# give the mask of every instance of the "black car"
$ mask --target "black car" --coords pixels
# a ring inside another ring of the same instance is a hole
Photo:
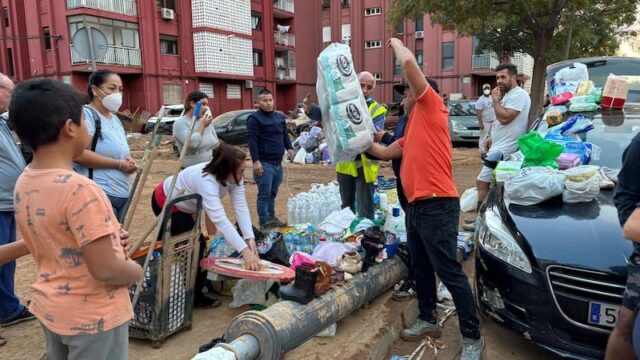
[[[576,359],[603,359],[608,336],[616,321],[626,282],[628,259],[632,252],[632,243],[623,238],[611,190],[602,190],[597,199],[589,203],[565,204],[560,197],[532,206],[524,206],[505,203],[503,186],[495,185],[480,210],[475,233],[477,242],[475,292],[479,310],[505,326],[518,332],[538,345],[564,357]],[[574,60],[548,66],[547,73],[550,79],[560,69],[576,62],[585,63],[596,86],[603,86],[609,73],[629,77],[630,89],[625,110],[589,113],[595,128],[587,134],[587,141],[599,146],[602,151],[600,159],[591,164],[617,169],[621,167],[622,153],[640,127],[640,58],[610,58],[606,57]]]
[[[254,109],[245,109],[226,112],[218,116],[213,120],[212,125],[219,139],[227,143],[235,145],[244,145],[248,143],[247,136],[247,121],[250,115],[257,111]],[[308,123],[305,128],[288,129],[289,135],[292,140],[300,133],[294,131],[303,131],[309,129]]]

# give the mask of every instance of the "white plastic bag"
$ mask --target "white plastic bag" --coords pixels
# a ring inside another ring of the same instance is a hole
[[[598,173],[595,174],[585,180],[574,180],[567,178],[565,182],[565,189],[562,194],[563,202],[570,203],[589,202],[597,198],[600,192],[600,177]]]
[[[500,161],[496,167],[495,172],[494,170],[496,182],[503,183],[518,173],[522,167],[523,161]]]
[[[323,50],[317,60],[317,80],[316,89],[323,118],[323,125],[332,160],[335,163],[351,161],[359,154],[368,149],[373,142],[373,136],[375,129],[354,68],[349,46],[342,44],[334,43]]]
[[[477,206],[478,198],[478,193],[476,187],[465,190],[460,199],[460,208],[462,212],[469,212],[475,210]]]
[[[244,279],[240,279],[233,288],[233,300],[228,306],[232,308],[237,308],[247,304],[254,304],[267,305],[267,299],[265,295],[275,281],[265,281]]]
[[[232,351],[219,347],[215,347],[207,351],[195,355],[191,360],[237,360],[236,355]]]
[[[558,71],[555,75],[556,85],[568,84],[574,84],[577,86],[580,82],[589,81],[589,75],[587,66],[581,63],[573,63],[573,65],[565,67]]]
[[[303,166],[306,162],[306,157],[307,153],[305,149],[304,148],[300,148],[296,154],[293,160],[294,163],[303,164]]]
[[[519,170],[520,172],[504,183],[506,200],[510,203],[522,205],[533,205],[562,194],[564,187],[565,176],[553,169],[546,167],[530,167]]]

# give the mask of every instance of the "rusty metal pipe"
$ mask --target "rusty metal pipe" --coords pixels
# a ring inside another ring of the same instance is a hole
[[[344,286],[338,287],[315,299],[305,306],[291,301],[282,301],[261,312],[255,311],[249,311],[239,315],[232,322],[226,332],[226,338],[229,342],[224,346],[238,354],[247,354],[238,357],[238,360],[274,360],[281,359],[285,353],[297,347],[326,328],[386,291],[407,275],[407,268],[400,258],[396,257],[381,264],[370,267],[369,271],[356,276]],[[257,345],[258,349],[252,348]]]

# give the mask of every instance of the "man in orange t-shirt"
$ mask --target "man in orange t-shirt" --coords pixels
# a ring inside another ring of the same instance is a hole
[[[415,277],[420,314],[414,325],[402,331],[401,336],[406,341],[416,341],[426,336],[439,337],[441,330],[436,318],[436,273],[452,295],[458,313],[460,329],[463,336],[462,360],[481,359],[484,343],[480,335],[479,322],[468,280],[456,258],[456,250],[460,207],[458,193],[452,176],[452,150],[448,122],[448,111],[438,93],[437,83],[430,79],[426,79],[410,50],[405,47],[399,39],[393,38],[388,43],[405,72],[415,103],[411,112],[404,137],[385,148],[375,143],[367,152],[383,160],[403,157],[401,175],[403,188],[408,199],[406,223],[411,264]]]

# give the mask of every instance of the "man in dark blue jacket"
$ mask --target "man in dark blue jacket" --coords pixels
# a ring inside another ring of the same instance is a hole
[[[261,228],[281,227],[286,225],[275,216],[275,199],[280,185],[283,179],[283,169],[281,164],[283,156],[286,150],[290,159],[293,159],[293,151],[287,130],[286,117],[281,113],[274,111],[275,106],[272,93],[265,89],[258,94],[258,110],[247,119],[247,135],[250,152],[253,163],[253,176],[258,187],[257,210]]]

